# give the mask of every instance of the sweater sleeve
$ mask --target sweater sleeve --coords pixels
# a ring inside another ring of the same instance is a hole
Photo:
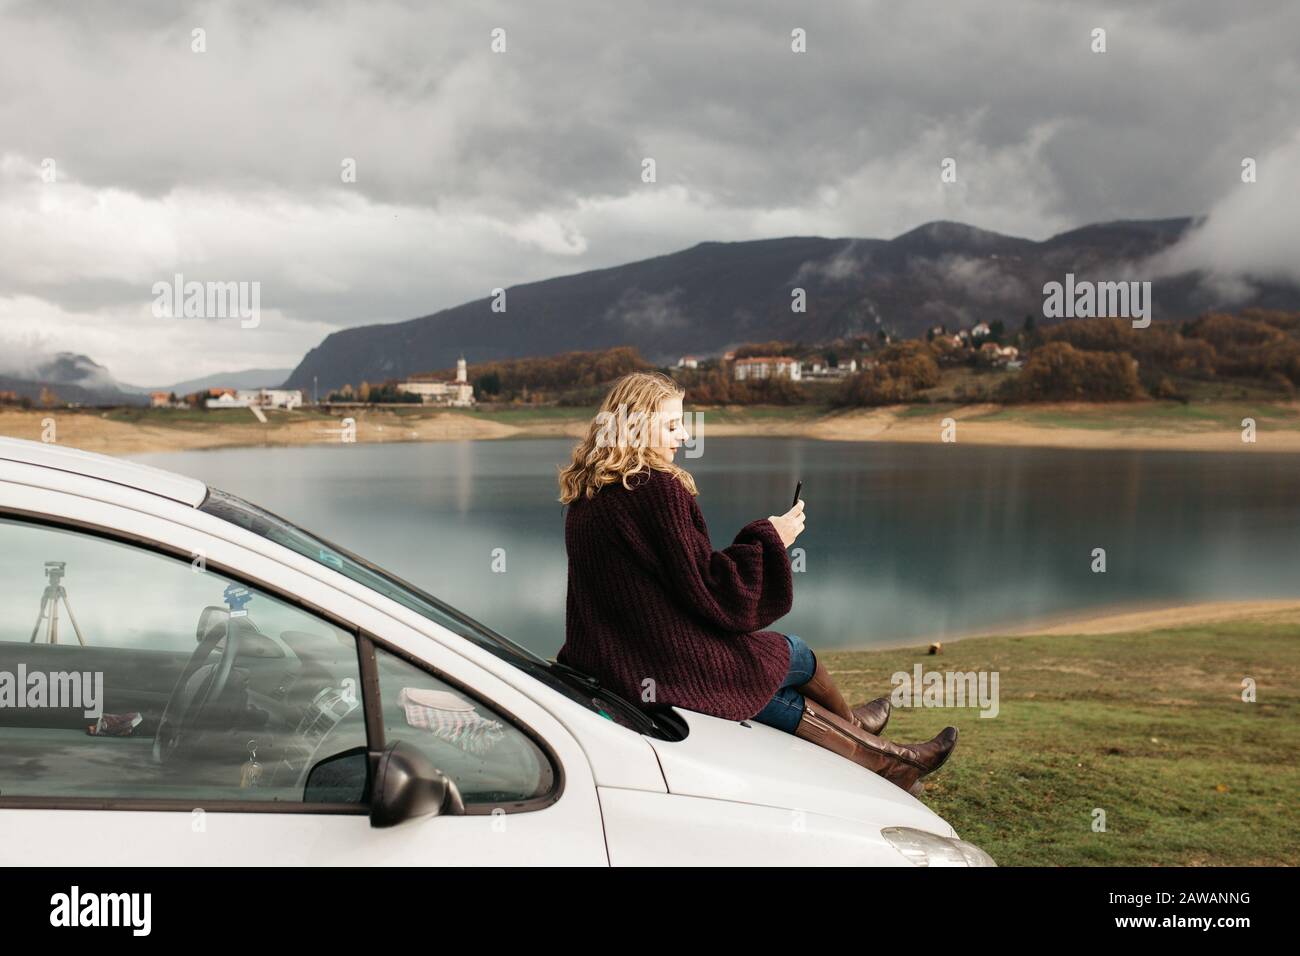
[[[766,518],[745,525],[726,549],[714,550],[701,512],[693,495],[672,476],[661,472],[636,492],[645,494],[641,508],[642,525],[665,576],[672,596],[714,627],[739,634],[761,630],[790,611],[793,600],[792,572],[787,551],[774,525]]]

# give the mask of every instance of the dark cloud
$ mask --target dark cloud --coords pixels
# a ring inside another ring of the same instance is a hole
[[[129,323],[132,292],[176,271],[266,281],[285,323],[301,322],[299,341],[286,329],[270,364],[292,364],[320,328],[407,318],[485,295],[491,288],[661,254],[700,242],[803,234],[889,238],[928,220],[947,219],[1035,239],[1092,221],[1191,215],[1212,210],[1231,223],[1185,253],[1198,262],[1241,234],[1243,215],[1233,213],[1242,156],[1294,160],[1300,6],[1290,2],[1061,3],[1008,0],[976,4],[839,1],[801,7],[775,2],[613,4],[588,0],[556,6],[526,3],[0,3],[0,321],[11,322],[19,295],[112,323]],[[34,178],[43,158],[55,158],[62,177],[54,188]],[[957,160],[958,183],[939,185],[939,162]],[[1088,49],[1094,27],[1107,29],[1108,53]],[[644,156],[657,161],[657,184],[639,181]],[[490,52],[490,31],[506,29],[507,54]],[[807,30],[808,53],[791,53],[790,33]],[[357,183],[339,179],[345,157],[357,161]],[[194,28],[206,30],[207,53],[190,51]],[[131,352],[94,356],[116,368]],[[1267,218],[1287,209],[1251,200]]]

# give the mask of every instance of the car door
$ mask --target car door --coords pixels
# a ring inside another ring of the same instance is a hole
[[[592,772],[578,741],[540,704],[448,646],[382,612],[383,598],[363,602],[292,566],[163,516],[70,494],[0,483],[0,864],[120,865],[393,864],[608,864]],[[368,758],[397,740],[421,751],[463,794],[465,813],[419,818],[385,829],[370,826]]]

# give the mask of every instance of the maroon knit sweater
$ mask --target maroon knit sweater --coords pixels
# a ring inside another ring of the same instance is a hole
[[[695,497],[669,472],[654,469],[628,477],[629,490],[619,481],[603,486],[591,499],[579,498],[570,504],[565,525],[568,570],[566,641],[556,660],[588,673],[635,704],[669,704],[735,721],[752,717],[766,706],[788,672],[790,651],[785,637],[777,631],[761,630],[790,611],[793,598],[792,570],[784,544],[769,519],[756,520],[743,528],[729,547],[715,552]]]

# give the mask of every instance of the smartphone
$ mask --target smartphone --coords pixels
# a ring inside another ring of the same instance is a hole
[[[802,482],[800,479],[797,483],[792,503],[792,507],[798,504],[802,487]]]

